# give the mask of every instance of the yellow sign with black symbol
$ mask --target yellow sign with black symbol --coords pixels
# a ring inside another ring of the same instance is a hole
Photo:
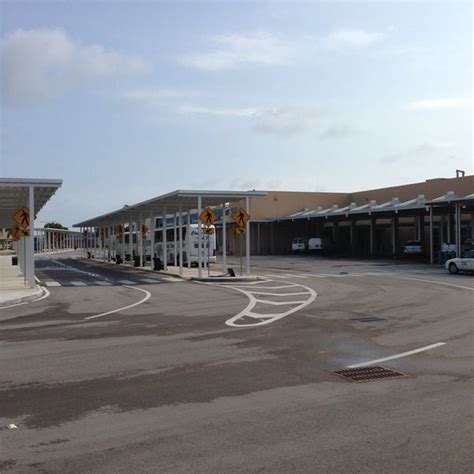
[[[235,237],[240,236],[245,235],[246,231],[245,227],[244,227],[236,226],[233,231]]]
[[[208,227],[212,225],[218,218],[217,214],[209,207],[206,207],[201,213],[198,218]]]
[[[251,216],[248,214],[244,208],[238,208],[232,215],[232,217],[234,221],[238,226],[243,228],[249,220]]]
[[[23,207],[17,211],[14,215],[14,219],[18,225],[21,229],[28,229],[30,225],[30,213],[29,208],[25,207]]]
[[[215,228],[213,227],[204,227],[203,229],[203,233],[207,235],[213,235],[215,232]]]

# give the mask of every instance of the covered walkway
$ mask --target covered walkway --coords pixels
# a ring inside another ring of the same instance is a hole
[[[34,254],[35,250],[34,222],[37,215],[62,184],[62,180],[48,179],[34,179],[0,178],[0,228],[9,229],[14,237],[14,246],[15,258],[3,259],[0,269],[2,273],[0,280],[0,291],[13,290],[12,286],[19,288],[35,288],[35,280],[34,276],[35,266]],[[10,268],[13,264],[18,265],[17,269]]]
[[[156,243],[160,243],[161,254],[164,270],[167,271],[169,265],[179,268],[178,272],[182,277],[184,265],[191,269],[191,250],[197,249],[197,276],[201,278],[209,251],[209,238],[205,238],[202,222],[197,218],[206,207],[216,208],[222,219],[222,272],[227,273],[227,247],[228,231],[232,223],[227,211],[232,203],[244,202],[245,211],[251,215],[251,198],[266,197],[267,192],[257,191],[178,190],[132,205],[127,205],[114,211],[74,224],[74,227],[80,227],[85,240],[84,256],[93,256],[109,261],[124,262],[129,261],[130,265],[147,266],[148,258],[151,266],[155,255]],[[245,274],[250,276],[250,220],[245,225]],[[190,225],[195,225],[197,233],[195,241],[190,237],[194,236]]]

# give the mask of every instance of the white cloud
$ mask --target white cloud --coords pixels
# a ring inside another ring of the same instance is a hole
[[[360,130],[347,123],[341,122],[337,122],[330,125],[321,132],[320,137],[322,139],[341,138],[360,132]]]
[[[293,108],[284,107],[278,108],[262,110],[256,113],[253,118],[254,126],[255,130],[261,132],[279,135],[293,135],[304,131],[316,126],[319,120],[319,113],[309,110],[304,110]]]
[[[371,32],[360,29],[342,29],[331,32],[326,38],[326,45],[331,48],[362,48],[370,46],[380,40],[383,36],[383,34],[378,32]]]
[[[436,98],[432,99],[416,100],[411,102],[406,106],[410,110],[437,110],[459,108],[464,108],[472,106],[472,99],[465,97],[449,97],[447,98]]]
[[[27,103],[56,97],[71,87],[89,80],[106,79],[114,79],[121,76],[148,71],[148,65],[140,59],[122,55],[112,50],[107,50],[97,45],[83,45],[69,37],[63,29],[44,29],[24,30],[20,29],[3,37],[0,44],[2,100],[11,103]]]
[[[128,103],[139,105],[159,105],[166,101],[173,101],[193,98],[202,96],[203,94],[196,91],[173,89],[135,89],[126,92],[121,95],[122,100]]]
[[[264,65],[285,65],[290,62],[294,54],[294,47],[291,42],[282,39],[272,34],[263,32],[243,34],[228,34],[217,36],[212,38],[213,48],[211,51],[193,54],[181,58],[181,62],[186,65],[205,70],[215,71],[234,68],[243,65],[255,64]]]
[[[314,125],[318,117],[317,113],[313,111],[285,107],[268,109],[250,108],[213,108],[198,106],[185,105],[178,108],[179,113],[221,116],[249,119],[255,131],[279,135],[292,135],[303,131]]]
[[[401,162],[406,160],[416,164],[419,159],[425,160],[427,158],[433,159],[433,155],[438,156],[444,156],[451,155],[451,154],[455,146],[451,143],[437,142],[425,142],[407,150],[396,153],[386,155],[379,159],[379,163],[394,163]]]
[[[254,117],[258,110],[251,108],[212,108],[200,106],[195,106],[185,105],[179,107],[178,110],[180,113],[191,114],[199,114],[219,116],[240,117]]]

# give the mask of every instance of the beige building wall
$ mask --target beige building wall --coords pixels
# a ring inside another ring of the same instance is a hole
[[[268,191],[268,196],[264,198],[253,198],[251,205],[251,214],[252,220],[261,220],[285,217],[289,215],[306,209],[313,210],[319,207],[325,209],[335,205],[342,207],[354,202],[358,205],[362,205],[371,200],[375,200],[379,204],[389,201],[393,198],[399,198],[401,202],[413,199],[422,193],[429,201],[445,194],[449,191],[454,191],[457,196],[464,196],[474,193],[474,175],[457,178],[446,178],[433,179],[411,184],[361,191],[352,193],[306,192]],[[232,207],[246,206],[243,202],[232,204]]]
[[[385,188],[376,189],[351,193],[350,198],[351,202],[356,202],[359,206],[371,200],[375,200],[379,204],[389,201],[393,198],[399,198],[401,202],[410,200],[423,193],[427,199],[431,200],[446,194],[449,191],[454,191],[457,196],[465,196],[474,193],[474,175],[457,178],[443,178],[427,180],[422,182]]]

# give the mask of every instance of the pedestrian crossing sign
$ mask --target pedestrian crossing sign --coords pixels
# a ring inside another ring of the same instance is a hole
[[[238,208],[232,215],[232,217],[234,221],[240,227],[245,227],[246,224],[250,218],[250,216],[246,211],[244,208]]]
[[[25,207],[23,207],[17,211],[14,216],[14,218],[16,222],[21,229],[28,229],[30,225],[30,213],[29,208]]]
[[[201,213],[198,218],[207,226],[209,226],[213,224],[218,218],[216,214],[210,207],[206,207]]]

